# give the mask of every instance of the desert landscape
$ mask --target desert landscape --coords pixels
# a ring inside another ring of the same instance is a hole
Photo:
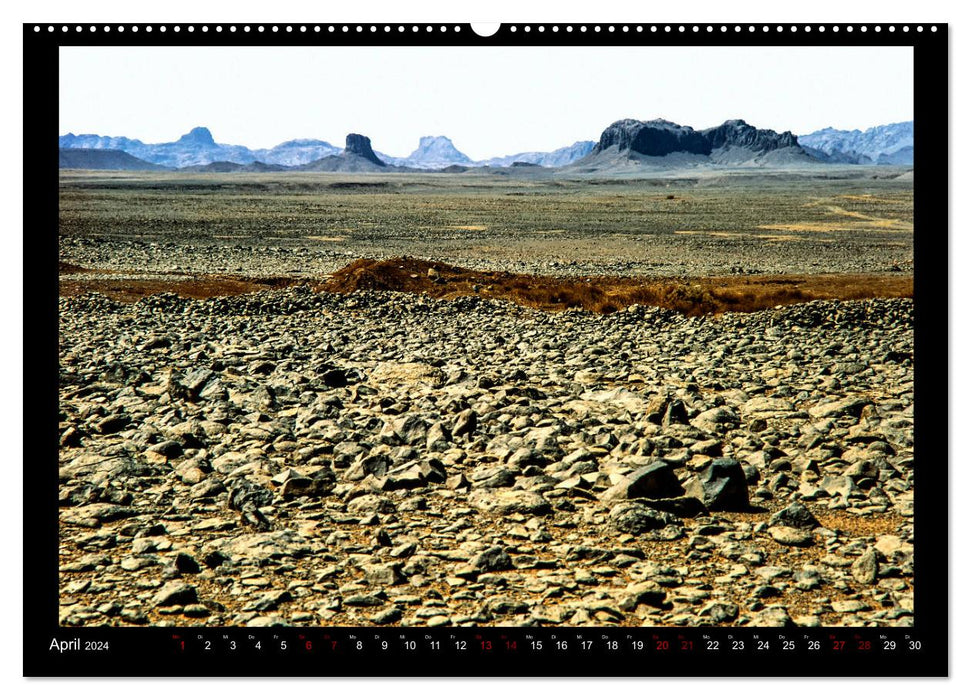
[[[595,173],[522,166],[438,173],[61,171],[60,218],[61,623],[65,625],[368,626],[912,625],[913,621],[913,183],[907,166],[831,166]]]
[[[348,133],[343,150],[318,139],[295,139],[264,150],[219,142],[202,126],[169,143],[71,133],[60,138],[60,622],[66,626],[912,626],[914,621],[913,126],[911,121],[854,132],[824,129],[803,137],[757,128],[737,118],[700,131],[668,121],[623,119],[606,126],[599,140],[475,161],[444,136],[426,136],[407,158],[375,152],[367,135]]]

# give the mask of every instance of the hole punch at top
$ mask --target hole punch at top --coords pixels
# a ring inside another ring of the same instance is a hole
[[[490,37],[497,33],[501,27],[501,23],[495,22],[496,23],[488,22],[477,22],[471,24],[471,28],[478,36],[486,38]]]

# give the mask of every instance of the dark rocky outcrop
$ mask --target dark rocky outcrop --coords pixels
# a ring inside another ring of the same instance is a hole
[[[294,167],[295,170],[320,172],[382,172],[389,169],[396,170],[396,166],[391,165],[379,158],[372,148],[369,137],[360,134],[352,133],[347,135],[345,148],[339,155],[329,155],[301,166]]]
[[[739,119],[726,121],[720,126],[707,129],[700,132],[710,145],[712,150],[721,148],[740,147],[759,153],[790,147],[799,147],[797,137],[788,131],[781,133],[766,129],[758,129]]]
[[[726,121],[720,126],[697,131],[690,127],[659,119],[648,121],[625,119],[613,123],[605,129],[591,154],[593,158],[611,149],[617,153],[626,153],[633,157],[663,157],[677,153],[711,158],[714,162],[735,161],[743,162],[781,150],[793,157],[811,160],[791,132],[778,133],[768,129],[758,129],[739,119]]]
[[[593,152],[599,153],[615,145],[621,151],[628,150],[648,156],[664,156],[674,152],[684,152],[705,155],[711,154],[711,145],[704,136],[690,127],[680,125],[664,120],[658,119],[646,122],[633,119],[625,119],[612,123],[603,133]]]
[[[369,137],[358,134],[352,133],[346,136],[345,155],[351,154],[359,156],[379,166],[383,166],[387,165],[374,153]]]

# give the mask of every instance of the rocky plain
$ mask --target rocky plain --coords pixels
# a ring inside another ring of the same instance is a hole
[[[126,302],[82,290],[60,298],[60,620],[63,625],[352,626],[912,625],[914,558],[913,302],[910,298],[813,301],[744,313],[692,316],[637,304],[604,315],[575,309],[555,313],[477,296],[442,299],[391,291],[321,292],[308,285],[192,300],[166,291]],[[158,270],[124,255],[125,240],[88,233],[62,239],[62,262],[90,267]],[[862,235],[858,244],[874,255],[853,258],[849,267],[886,270],[902,249]],[[819,228],[807,229],[805,246],[823,246],[837,266],[840,233],[820,243]],[[799,232],[781,242],[787,260],[801,260]],[[715,238],[718,266],[734,258],[724,236]],[[265,273],[274,251],[249,256],[254,272]],[[175,267],[134,245],[164,270]],[[577,255],[579,268],[599,265]]]

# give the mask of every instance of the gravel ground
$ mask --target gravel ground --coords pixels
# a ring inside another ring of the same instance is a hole
[[[587,275],[711,276],[741,274],[886,273],[913,270],[913,182],[893,180],[902,169],[827,168],[811,172],[760,170],[719,174],[696,171],[627,179],[573,179],[525,173],[519,177],[458,175],[240,174],[62,175],[59,208],[60,259],[88,268],[133,270],[139,272],[305,276],[318,279],[359,258],[385,259],[404,255],[476,269],[538,274]]]
[[[755,313],[692,318],[646,307],[600,316],[580,312],[546,313],[479,299],[440,301],[391,293],[318,294],[301,288],[192,302],[163,293],[126,306],[94,294],[60,300],[60,394],[61,622],[66,625],[787,625],[911,625],[913,621],[913,429],[912,300],[816,302]],[[77,239],[65,243],[71,262],[110,268],[113,247],[97,265]],[[143,254],[169,271],[181,248],[164,245]],[[250,257],[284,267],[302,265],[300,247],[282,255]],[[140,249],[132,249],[129,269],[143,265]]]
[[[485,243],[462,240],[359,240],[331,243],[295,239],[270,245],[258,240],[221,242],[168,239],[65,238],[60,243],[61,259],[86,268],[161,273],[237,274],[252,276],[289,276],[319,279],[360,258],[383,259],[404,255],[480,270],[499,270],[528,274],[636,276],[713,276],[737,274],[913,273],[913,243],[888,245],[886,240],[864,236],[834,244],[800,236],[768,244],[762,239],[741,240],[701,235],[660,234],[606,238],[495,239]]]

